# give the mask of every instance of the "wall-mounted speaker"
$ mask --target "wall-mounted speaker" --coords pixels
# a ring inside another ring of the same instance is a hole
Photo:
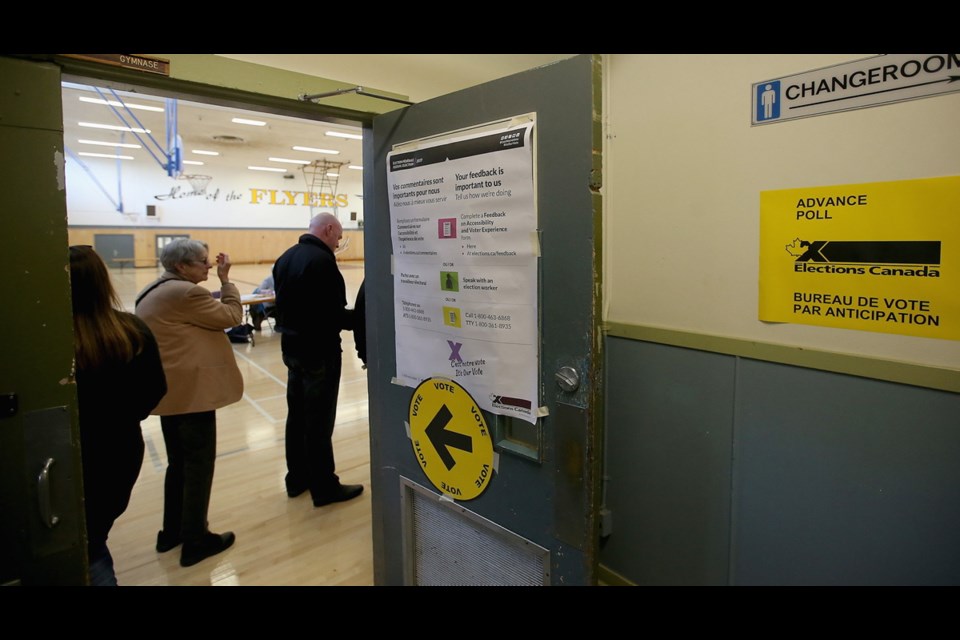
[[[156,206],[154,205],[146,205],[146,216],[149,217],[156,217]]]

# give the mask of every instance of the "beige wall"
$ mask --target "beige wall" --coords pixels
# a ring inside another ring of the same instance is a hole
[[[759,196],[762,191],[839,184],[874,182],[960,175],[960,93],[951,94],[751,128],[751,87],[753,83],[873,56],[849,54],[615,54],[604,57],[605,168],[604,189],[605,222],[604,319],[609,322],[684,331],[960,370],[960,342],[792,324],[763,324],[758,319]]]
[[[94,236],[98,234],[132,234],[134,238],[134,256],[137,266],[151,265],[156,255],[156,235],[177,235],[186,234],[193,238],[207,242],[212,252],[224,251],[229,254],[234,264],[270,264],[298,239],[304,230],[223,229],[136,228],[121,228],[69,227],[68,234],[70,244],[80,244],[95,245]],[[343,233],[338,260],[343,261],[364,260],[364,240],[363,231],[346,229]]]

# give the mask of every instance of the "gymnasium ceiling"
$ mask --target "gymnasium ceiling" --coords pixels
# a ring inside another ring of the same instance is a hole
[[[210,175],[221,169],[247,171],[249,166],[262,166],[282,169],[296,177],[298,189],[305,183],[300,165],[271,161],[270,157],[311,161],[321,159],[344,164],[340,172],[349,171],[347,164],[362,165],[361,141],[327,136],[328,131],[359,133],[358,129],[275,115],[241,111],[237,109],[177,100],[177,130],[183,142],[183,159],[205,164],[184,166],[183,172]],[[572,54],[217,54],[231,58],[409,96],[411,101],[418,102],[501,77],[567,58]],[[83,153],[117,153],[134,157],[133,161],[153,164],[159,172],[164,172],[162,151],[166,146],[167,121],[164,112],[118,109],[127,122],[123,123],[109,106],[82,101],[81,97],[112,100],[118,99],[108,90],[97,91],[91,86],[64,83],[63,104],[65,143],[68,155]],[[127,94],[116,92],[122,102],[165,108],[166,99],[141,93]],[[80,122],[135,126],[151,130],[151,135],[113,131],[79,126]],[[139,149],[118,149],[85,143],[79,140],[97,140],[141,145]],[[336,155],[292,150],[293,145],[340,151]],[[265,126],[232,123],[234,117],[265,121]],[[199,155],[196,150],[219,152],[219,156]]]

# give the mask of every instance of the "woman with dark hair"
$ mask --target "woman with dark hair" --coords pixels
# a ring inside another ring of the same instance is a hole
[[[164,486],[163,528],[158,532],[156,548],[161,554],[182,544],[180,563],[185,568],[230,548],[236,539],[232,531],[219,534],[209,531],[207,518],[215,465],[217,433],[216,410],[240,400],[243,392],[243,380],[225,330],[240,324],[243,315],[238,288],[227,278],[231,265],[228,254],[219,253],[214,261],[221,285],[218,299],[199,283],[206,281],[212,267],[207,245],[199,240],[180,238],[165,246],[160,256],[165,273],[140,293],[136,302],[136,314],[147,323],[156,336],[170,390],[152,413],[160,416],[168,462]]]
[[[106,543],[114,521],[125,511],[142,465],[144,445],[140,424],[166,393],[166,381],[156,341],[148,326],[133,314],[124,312],[103,261],[90,246],[71,246],[69,250],[75,350],[75,377],[77,388],[85,506],[91,586],[113,586],[117,584],[112,557]]]

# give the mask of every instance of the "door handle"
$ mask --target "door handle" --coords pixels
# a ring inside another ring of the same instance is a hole
[[[44,464],[37,478],[38,488],[38,495],[39,509],[42,521],[48,528],[52,528],[58,524],[60,517],[53,513],[51,495],[51,469],[55,461],[53,458],[48,458]]]
[[[569,366],[563,366],[555,374],[555,378],[557,383],[563,391],[570,392],[574,392],[579,388],[580,382],[580,378],[577,370]]]

